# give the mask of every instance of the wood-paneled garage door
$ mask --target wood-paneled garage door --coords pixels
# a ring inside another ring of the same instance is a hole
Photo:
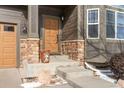
[[[8,24],[0,24],[0,68],[3,67],[3,68],[6,67],[16,67],[16,25]]]
[[[59,54],[59,50],[58,46],[59,42],[58,41],[59,27],[59,19],[57,18],[49,17],[45,17],[44,21],[45,19],[44,24],[44,35],[45,33],[44,38],[45,45],[43,46],[45,46],[45,50],[50,50],[50,53],[53,54]]]

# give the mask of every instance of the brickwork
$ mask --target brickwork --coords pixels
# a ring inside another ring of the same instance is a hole
[[[39,63],[39,40],[37,39],[21,39],[20,42],[20,59],[22,63],[25,59],[26,61],[27,59],[28,63]]]
[[[69,40],[67,41],[63,41],[61,44],[61,48],[62,54],[64,54],[68,55],[70,59],[77,60],[83,59],[84,62],[84,41],[82,40]]]

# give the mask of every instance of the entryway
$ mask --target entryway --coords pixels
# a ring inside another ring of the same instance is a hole
[[[4,68],[9,67],[16,67],[16,25],[14,24],[1,23],[0,26],[0,67]]]

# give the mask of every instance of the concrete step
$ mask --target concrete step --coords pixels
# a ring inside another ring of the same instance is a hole
[[[105,88],[114,87],[116,86],[112,83],[102,79],[98,77],[95,77],[93,73],[94,72],[88,69],[85,69],[81,67],[77,66],[60,66],[62,67],[57,67],[56,71],[58,75],[66,80],[67,80],[67,81],[72,87],[79,88]]]
[[[66,80],[68,80],[70,78],[74,78],[86,76],[93,76],[93,72],[91,70],[83,69],[83,70],[78,72],[74,72],[66,73]]]
[[[57,59],[55,58],[60,59],[64,59],[62,58],[67,59],[68,59],[68,56],[66,55],[50,55],[50,58]]]
[[[68,78],[67,80],[69,84],[75,88],[114,88],[115,86],[115,84],[109,82],[99,78],[100,77],[86,76],[80,76],[82,77],[72,78]]]
[[[56,68],[56,71],[57,75],[58,75],[63,78],[65,79],[70,78],[74,78],[82,76],[93,76],[93,71],[86,69],[84,69],[84,68],[77,65],[78,66],[74,65],[72,66],[61,66]]]
[[[58,57],[63,58],[61,57],[68,58],[68,55],[49,55],[52,57]]]
[[[50,71],[52,75],[53,74],[56,74],[56,68],[59,66],[67,66],[71,65],[69,66],[74,65],[78,65],[78,63],[76,62],[60,61],[56,60],[57,61],[52,61],[52,59],[50,63],[43,64],[45,63],[30,64],[29,64],[26,62],[23,63],[24,67],[25,68],[23,68],[26,74],[26,76],[30,77],[34,77],[38,75],[38,73],[42,71],[42,70],[46,70],[46,69]],[[23,71],[22,74],[24,74]]]
[[[69,59],[67,55],[51,55],[50,57],[50,61],[53,62],[76,62],[76,61]]]
[[[63,78],[66,79],[68,74],[69,76],[70,74],[70,73],[74,72],[72,73],[77,72],[78,72],[78,73],[82,71],[84,69],[81,67],[77,66],[73,65],[75,66],[60,66],[56,68],[56,71],[57,75],[58,75]]]

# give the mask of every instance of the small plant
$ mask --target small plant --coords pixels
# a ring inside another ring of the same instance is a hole
[[[44,51],[40,52],[40,58],[42,63],[49,63],[50,59],[50,51],[48,50],[46,51]]]

